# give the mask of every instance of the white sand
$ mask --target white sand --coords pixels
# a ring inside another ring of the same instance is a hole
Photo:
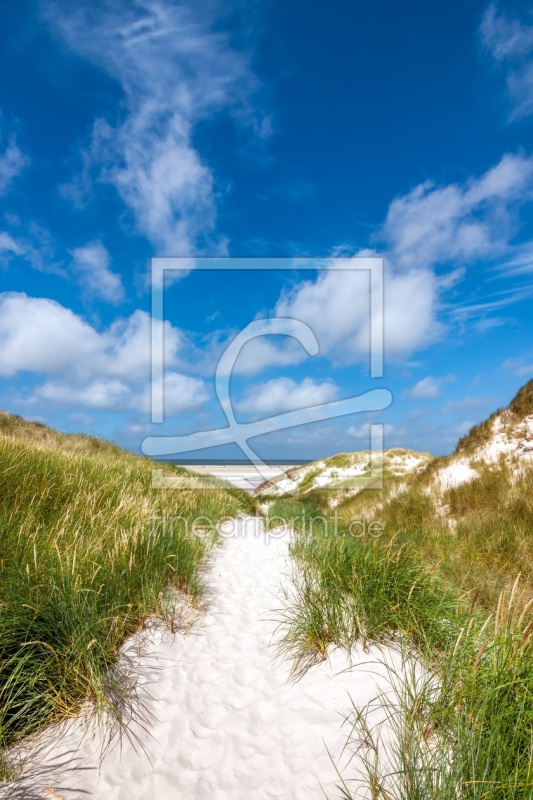
[[[454,461],[448,466],[438,471],[436,475],[436,479],[443,491],[447,489],[457,487],[473,480],[479,476],[478,472],[470,466],[469,460],[465,458],[459,458]]]
[[[340,723],[351,708],[350,695],[361,708],[375,697],[377,684],[386,689],[386,669],[377,663],[380,651],[354,651],[355,666],[349,671],[346,653],[333,649],[328,660],[312,667],[298,683],[288,681],[288,663],[274,663],[275,610],[280,608],[279,583],[287,569],[288,532],[278,539],[266,539],[258,520],[238,520],[236,533],[217,550],[208,573],[209,611],[188,631],[172,635],[156,626],[126,643],[123,659],[131,659],[130,671],[138,677],[136,690],[146,722],[134,721],[129,727],[138,741],[117,737],[99,763],[99,755],[104,739],[90,718],[72,720],[45,733],[31,750],[31,757],[16,788],[16,797],[101,798],[107,800],[242,800],[273,798],[312,800],[326,797],[340,797],[338,778],[327,750],[337,759],[345,777],[354,777],[355,764],[346,765],[351,753],[341,755],[348,732]],[[368,792],[349,783],[356,797],[369,797]],[[399,655],[389,652],[388,657],[400,667]]]
[[[490,464],[497,463],[501,457],[513,457],[526,462],[533,460],[533,416],[527,416],[516,424],[509,424],[509,412],[505,411],[496,417],[492,426],[492,435],[488,442],[476,450],[474,458]]]

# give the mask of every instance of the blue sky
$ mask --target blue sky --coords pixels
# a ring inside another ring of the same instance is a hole
[[[529,3],[396,2],[216,2],[22,2],[0,8],[0,342],[0,405],[7,410],[69,430],[103,435],[139,452],[145,435],[180,435],[226,425],[214,387],[216,361],[238,331],[256,318],[283,316],[304,321],[315,333],[320,352],[312,357],[279,335],[247,344],[236,363],[231,385],[232,403],[239,421],[260,419],[386,387],[394,398],[387,410],[320,422],[258,437],[252,445],[266,458],[311,458],[369,446],[369,422],[385,423],[385,444],[446,453],[469,427],[506,402],[533,373],[531,325],[533,254],[533,16]],[[187,269],[165,284],[165,336],[165,423],[150,423],[151,257],[185,257]],[[327,268],[346,258],[385,257],[385,371],[382,379],[368,377],[368,287],[345,271],[308,269],[314,258]],[[291,258],[285,271],[195,270],[197,257]],[[202,453],[207,458],[240,456],[235,445]]]

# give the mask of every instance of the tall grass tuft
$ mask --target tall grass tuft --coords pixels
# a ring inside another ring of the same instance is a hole
[[[379,500],[370,492],[350,500],[335,518],[317,495],[316,502],[281,501],[270,508],[271,519],[285,515],[296,531],[292,548],[295,561],[294,587],[287,597],[282,621],[285,650],[292,654],[296,674],[325,655],[330,642],[349,648],[355,641],[394,643],[423,663],[424,670],[393,675],[393,696],[388,692],[377,699],[386,712],[393,735],[385,740],[371,724],[375,700],[369,707],[353,709],[349,744],[358,758],[350,763],[362,765],[371,797],[386,800],[504,800],[533,798],[533,632],[531,471],[514,472],[503,465],[489,467],[478,465],[479,478],[440,495],[456,525],[451,529],[423,481],[414,482],[401,494],[388,487]],[[380,538],[350,535],[349,519],[365,519],[365,512],[385,522],[385,531]],[[360,796],[350,789],[352,775],[346,775],[340,788],[345,798]]]
[[[391,676],[392,691],[377,697],[393,735],[384,744],[380,727],[370,725],[371,707],[355,708],[349,720],[351,728],[348,744],[358,756],[369,786],[375,787],[373,797],[385,800],[494,800],[528,800],[533,797],[533,663],[531,652],[531,636],[533,622],[521,603],[502,593],[496,615],[481,624],[473,616],[466,629],[460,631],[454,644],[443,656],[434,675],[411,671]],[[360,743],[363,738],[371,751],[361,754]],[[348,789],[350,776],[344,781],[345,797],[352,797]]]
[[[292,522],[296,534],[290,548],[295,562],[292,585],[288,595],[281,625],[284,629],[283,647],[294,659],[294,669],[297,673],[325,655],[330,643],[350,648],[356,641],[365,643],[390,641],[400,635],[407,638],[420,649],[435,654],[443,652],[450,646],[458,623],[465,613],[456,593],[429,573],[406,544],[399,546],[395,540],[383,540],[351,535],[345,530],[339,531],[333,520],[316,513],[316,509],[285,501],[272,506],[269,512],[270,521],[283,516]]]
[[[196,601],[202,590],[201,566],[215,535],[195,535],[192,524],[196,516],[208,517],[215,527],[220,518],[249,510],[250,499],[242,493],[217,483],[198,491],[184,489],[176,491],[152,488],[152,462],[90,437],[67,437],[2,413],[0,424],[0,747],[6,747],[53,721],[76,713],[86,699],[120,717],[117,689],[109,686],[119,647],[152,613],[163,612],[161,598],[166,586],[184,590]]]

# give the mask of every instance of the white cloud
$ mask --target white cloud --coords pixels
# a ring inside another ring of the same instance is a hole
[[[86,426],[95,425],[97,420],[89,414],[84,412],[73,412],[68,415],[68,419],[73,422]]]
[[[347,436],[357,439],[366,440],[370,442],[370,438],[371,430],[370,423],[366,423],[358,426],[350,425],[346,431]]]
[[[87,364],[102,356],[104,351],[100,335],[89,325],[71,311],[52,300],[30,297],[21,293],[5,293],[0,295],[0,375],[11,376],[24,371],[48,374],[59,373],[76,369]]]
[[[510,239],[516,228],[512,212],[515,207],[526,203],[533,196],[533,158],[520,155],[505,154],[497,165],[478,178],[472,178],[462,185],[455,184],[439,187],[429,182],[422,183],[407,194],[392,201],[380,237],[386,242],[392,261],[402,269],[431,267],[437,264],[470,263],[479,258],[493,258],[506,251]]]
[[[24,251],[24,247],[11,236],[11,235],[4,231],[5,232],[0,232],[0,254],[5,253],[9,256],[23,255]]]
[[[453,400],[447,403],[442,409],[442,413],[452,413],[461,412],[467,409],[478,408],[485,405],[489,405],[495,398],[479,397],[472,397],[468,396],[457,400]]]
[[[319,356],[338,364],[361,362],[369,359],[370,328],[369,307],[369,278],[366,270],[349,269],[350,259],[331,259],[330,266],[338,268],[323,270],[316,280],[302,281],[280,299],[275,308],[275,316],[303,321],[311,328],[319,343]],[[438,303],[438,282],[430,270],[413,270],[403,273],[396,272],[388,265],[385,271],[384,304],[377,317],[376,324],[383,327],[386,359],[396,360],[432,343],[441,335],[442,327],[437,319]],[[272,364],[298,363],[308,356],[301,346],[291,341],[282,346],[260,340],[253,340],[244,347],[236,371],[252,374]],[[355,258],[354,263],[361,264],[361,259]]]
[[[236,405],[239,410],[251,414],[264,416],[285,411],[301,409],[331,401],[338,395],[338,389],[333,382],[329,380],[321,382],[305,377],[301,382],[297,382],[287,377],[282,377],[251,386],[247,391],[245,397]]]
[[[419,381],[409,390],[408,394],[412,399],[429,400],[437,398],[441,394],[443,379],[437,379],[427,376],[429,377],[424,378]]]
[[[93,381],[84,386],[76,386],[68,382],[46,382],[36,390],[36,398],[51,401],[55,404],[71,406],[82,406],[100,410],[123,410],[127,407],[131,391],[129,387],[117,379],[101,378]]]
[[[0,375],[9,377],[25,371],[50,377],[35,390],[33,400],[46,401],[57,405],[83,407],[101,410],[150,412],[150,378],[152,362],[151,341],[152,324],[162,326],[161,322],[152,322],[148,314],[138,310],[127,318],[118,320],[105,330],[99,331],[68,309],[49,299],[33,298],[17,293],[0,293]],[[183,339],[181,332],[166,321],[163,326],[165,356],[164,401],[166,414],[170,416],[197,407],[206,402],[208,393],[202,380],[173,371]]]
[[[98,378],[85,384],[78,385],[65,381],[47,381],[35,391],[35,399],[46,400],[59,405],[91,408],[97,410],[110,410],[118,413],[137,409],[149,415],[151,408],[151,385],[145,383],[144,388],[134,383],[129,385],[123,381],[112,378]],[[165,375],[164,384],[164,408],[166,416],[174,416],[179,413],[196,408],[205,403],[208,397],[204,383],[199,379],[172,372]]]
[[[89,3],[76,4],[50,3],[47,7],[47,16],[56,31],[75,53],[91,61],[118,82],[123,91],[125,115],[122,122],[113,126],[103,119],[95,120],[91,145],[84,155],[86,179],[96,167],[97,179],[113,185],[133,215],[137,230],[146,236],[160,255],[183,256],[200,250],[212,233],[216,219],[216,192],[212,173],[192,142],[196,123],[226,109],[256,127],[259,136],[267,127],[253,118],[247,103],[257,87],[247,52],[235,49],[228,34],[222,32],[217,18],[225,9],[217,4],[175,4],[165,0],[141,0],[135,4],[119,2],[95,8]],[[210,251],[225,252],[225,241],[210,241]]]
[[[120,275],[110,271],[110,257],[108,252],[101,242],[95,241],[72,251],[74,269],[77,273],[82,284],[92,296],[99,298],[107,302],[115,304],[119,303],[124,297],[124,291]]]
[[[410,433],[410,429],[402,425],[395,425],[387,423],[382,425],[383,429],[384,445],[385,450],[395,447],[402,446]],[[371,447],[371,423],[364,423],[358,426],[353,425],[348,428],[346,432],[347,436],[358,441],[358,449],[369,450]]]
[[[508,82],[509,92],[514,104],[514,109],[513,118],[523,117],[533,113],[533,63],[530,62],[521,69],[511,73],[508,78]]]
[[[502,367],[507,370],[511,370],[517,377],[529,377],[533,376],[533,362],[531,359],[531,355],[527,356],[520,356],[508,359],[502,364]]]
[[[514,108],[512,116],[518,118],[533,113],[533,26],[522,20],[510,17],[504,12],[499,12],[495,4],[491,4],[486,10],[481,23],[480,32],[483,43],[488,51],[499,65],[507,69],[507,87]]]
[[[504,261],[502,267],[508,275],[514,276],[529,273],[533,271],[533,242],[526,242],[512,248],[509,255]]]
[[[533,157],[505,154],[497,164],[478,177],[473,177],[463,183],[439,187],[426,182],[392,201],[385,222],[377,236],[387,244],[383,319],[377,320],[384,330],[385,358],[388,362],[401,360],[439,340],[447,329],[440,319],[444,293],[454,287],[465,275],[466,266],[482,261],[496,263],[501,272],[524,272],[531,269],[531,247],[513,245],[512,238],[519,228],[518,211],[533,195]],[[316,335],[321,355],[336,363],[362,362],[369,357],[369,304],[368,275],[359,270],[350,270],[350,258],[331,257],[328,265],[335,268],[322,271],[316,279],[303,281],[281,296],[273,312],[277,317],[290,317],[307,323]],[[284,342],[264,339],[250,341],[243,349],[235,371],[253,375],[268,366],[300,363],[307,356],[301,346],[289,339]],[[451,324],[468,316],[484,314],[522,299],[528,290],[521,288],[496,299],[459,308],[448,317]],[[352,262],[363,266],[365,256],[372,256],[372,251],[361,251]],[[436,265],[445,265],[449,271],[436,276]]]
[[[97,376],[129,381],[148,379],[151,367],[151,325],[164,326],[165,362],[168,369],[175,365],[183,334],[168,322],[152,321],[148,313],[138,310],[128,318],[116,320],[107,330],[98,331],[69,309],[52,300],[29,297],[22,293],[2,293],[0,297],[0,375],[9,376],[25,371],[44,375],[67,374],[84,385]]]
[[[184,339],[182,332],[167,321],[163,323],[157,320],[153,320],[146,312],[137,310],[129,317],[116,320],[102,335],[102,347],[103,351],[102,360],[105,372],[129,380],[144,378],[150,373],[152,362],[158,355],[151,350],[152,329],[156,329],[157,338],[163,337],[164,345],[164,350],[162,362],[165,367],[169,368],[176,365],[178,352],[182,346]]]
[[[179,413],[196,408],[207,401],[208,395],[206,388],[202,380],[174,372],[165,373],[163,389],[164,409],[165,416],[173,416]],[[152,394],[151,386],[147,386],[141,395],[133,400],[133,405],[137,407],[144,412],[149,413],[151,409]],[[157,394],[160,398],[160,391],[158,386]]]

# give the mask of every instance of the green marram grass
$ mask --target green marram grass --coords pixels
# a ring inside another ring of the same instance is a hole
[[[384,538],[409,545],[430,569],[435,566],[439,575],[471,601],[489,611],[494,608],[502,590],[509,590],[519,573],[523,584],[533,594],[533,469],[502,461],[493,465],[471,462],[478,475],[475,479],[445,490],[437,489],[434,482],[435,470],[450,463],[448,459],[438,459],[422,472],[403,481],[402,491],[396,491],[399,482],[388,481],[383,491],[365,491],[339,504],[338,513],[345,526],[352,519],[379,520],[385,528]]]
[[[364,754],[371,797],[382,800],[504,800],[533,798],[533,495],[533,470],[510,464],[473,464],[479,476],[471,482],[439,492],[432,490],[435,472],[450,461],[439,458],[420,473],[404,480],[401,492],[397,480],[388,481],[383,491],[367,490],[340,503],[335,513],[330,507],[332,493],[311,492],[302,499],[280,499],[268,510],[272,526],[284,518],[296,529],[291,551],[295,562],[293,584],[281,616],[285,651],[292,655],[296,674],[324,656],[330,644],[350,647],[355,641],[390,643],[421,660],[426,669],[423,679],[409,674],[396,675],[394,703],[388,695],[381,698],[395,732],[394,775],[387,775],[392,753],[380,753],[379,737],[369,728],[370,708],[354,708],[348,746]],[[385,526],[382,536],[351,535],[349,526],[353,520],[379,521]],[[339,787],[345,798],[352,798],[349,774]]]
[[[201,490],[162,490],[151,487],[153,463],[93,437],[62,435],[52,429],[4,413],[0,414],[0,745],[4,748],[58,719],[77,713],[83,701],[91,700],[99,711],[107,710],[120,721],[119,691],[110,682],[120,645],[152,614],[169,615],[162,596],[169,586],[189,593],[193,603],[200,597],[202,587],[201,566],[217,535],[196,535],[192,525],[196,516],[208,517],[214,525],[225,516],[252,510],[252,500],[242,492],[216,481]],[[163,467],[169,475],[185,472],[168,466]]]
[[[509,427],[514,423],[519,422],[529,415],[533,415],[533,379],[521,388],[506,409],[499,409],[481,423],[472,427],[469,432],[459,440],[455,452],[462,455],[467,455],[473,452],[477,448],[487,443],[490,438],[493,424],[496,417],[504,413],[506,426]]]
[[[495,612],[483,622],[474,616],[459,631],[453,644],[433,666],[433,674],[408,669],[401,674],[390,674],[392,689],[378,698],[393,732],[392,745],[385,749],[379,738],[379,732],[368,723],[371,707],[355,708],[347,720],[351,727],[346,746],[363,757],[363,765],[374,800],[530,800],[533,796],[533,656],[531,638],[533,623],[524,603],[524,595],[516,583],[510,593],[502,593]],[[349,775],[342,781],[343,797],[351,798]],[[367,748],[362,754],[361,741],[366,742]]]

